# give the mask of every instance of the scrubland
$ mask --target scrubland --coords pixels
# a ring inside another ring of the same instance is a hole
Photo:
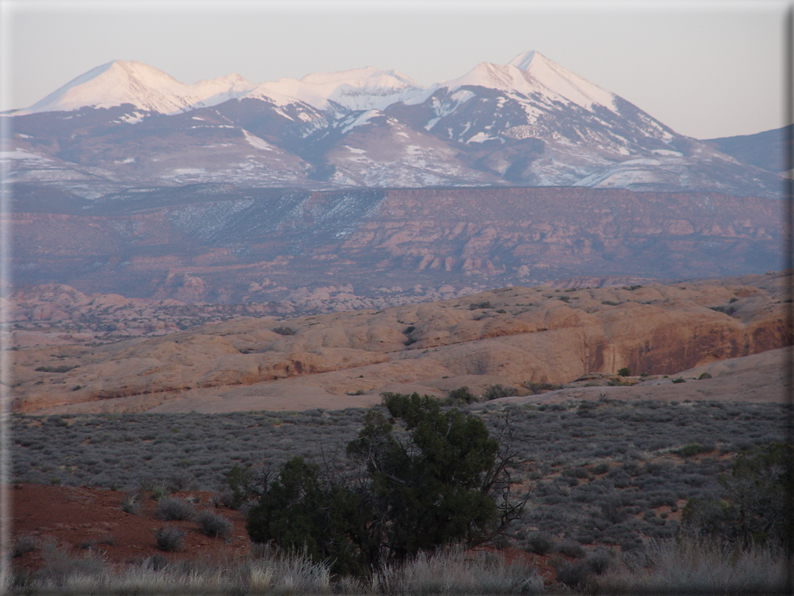
[[[271,552],[221,565],[178,562],[159,555],[118,571],[99,559],[73,558],[51,545],[46,564],[39,572],[15,576],[19,589],[119,592],[142,586],[143,593],[176,587],[242,593],[259,591],[306,593],[329,592],[398,594],[407,593],[522,593],[544,590],[541,575],[523,559],[510,566],[499,549],[539,555],[551,568],[560,589],[576,591],[602,586],[607,592],[637,586],[653,590],[678,590],[689,587],[736,594],[749,587],[773,591],[786,583],[782,557],[771,548],[732,549],[721,543],[681,538],[681,513],[690,499],[718,499],[723,491],[718,477],[729,474],[737,453],[784,440],[788,407],[780,403],[626,401],[602,397],[597,400],[518,404],[495,402],[450,405],[482,418],[493,435],[518,453],[516,468],[511,471],[514,493],[528,502],[522,518],[511,525],[507,534],[493,544],[491,554],[448,551],[419,559],[403,569],[387,569],[367,580],[333,577],[327,565]],[[345,466],[341,453],[363,424],[364,408],[332,411],[260,412],[221,414],[121,414],[13,416],[13,482],[98,487],[132,495],[144,489],[165,498],[173,490],[214,490],[220,514],[231,501],[226,477],[234,465],[257,472],[275,469],[297,453],[326,468]],[[722,591],[725,585],[733,585],[738,592]]]

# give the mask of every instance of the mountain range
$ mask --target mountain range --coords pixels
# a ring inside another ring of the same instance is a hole
[[[537,52],[527,51],[504,65],[481,63],[463,76],[424,88],[400,72],[367,68],[254,84],[235,74],[187,85],[156,69],[138,62],[114,61],[89,71],[28,108],[3,115],[12,118],[12,135],[4,139],[1,156],[8,165],[8,181],[62,188],[90,200],[129,188],[173,187],[191,183],[229,183],[249,187],[291,187],[312,190],[377,187],[386,188],[497,186],[575,186],[661,192],[706,192],[759,197],[781,196],[780,173],[743,162],[719,144],[700,141],[680,134],[622,98],[587,81]]]

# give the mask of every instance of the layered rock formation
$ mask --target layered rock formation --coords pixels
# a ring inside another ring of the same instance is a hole
[[[583,285],[600,285],[599,279],[621,275],[624,283],[764,272],[783,267],[784,205],[779,201],[710,194],[669,194],[575,188],[360,190],[331,193],[200,187],[191,189],[163,189],[121,195],[94,203],[51,198],[45,214],[40,195],[18,192],[9,228],[13,231],[13,272],[16,285],[61,282],[84,292],[117,293],[128,297],[229,304],[276,302],[267,313],[279,316],[393,306],[411,302],[447,299],[506,285],[536,285],[574,276],[585,277]]]
[[[440,395],[465,384],[477,393],[498,382],[520,390],[529,383],[565,384],[591,372],[613,373],[626,366],[635,374],[669,374],[723,359],[745,356],[788,345],[793,341],[784,321],[790,274],[766,274],[727,279],[606,288],[513,287],[440,302],[399,306],[379,311],[368,310],[301,317],[285,322],[256,318],[237,319],[155,337],[128,340],[102,346],[62,345],[19,348],[15,353],[14,410],[27,412],[173,409],[215,411],[271,409],[333,408],[376,403],[382,391],[422,391]]]

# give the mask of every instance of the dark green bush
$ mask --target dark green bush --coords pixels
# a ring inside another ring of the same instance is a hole
[[[442,412],[438,401],[428,396],[384,394],[384,402],[389,418],[379,410],[368,411],[358,437],[347,445],[347,455],[366,468],[366,480],[354,482],[321,474],[319,467],[298,457],[288,461],[268,484],[257,504],[249,513],[246,527],[252,540],[258,543],[271,542],[287,550],[301,550],[313,558],[332,561],[332,569],[338,573],[365,574],[385,563],[405,560],[421,551],[431,551],[443,545],[462,542],[471,546],[491,540],[522,512],[523,504],[510,502],[504,471],[509,462],[481,420],[454,409]],[[492,493],[498,489],[503,500],[498,508]]]
[[[264,492],[256,505],[249,511],[246,528],[252,541],[256,543],[272,543],[289,552],[302,552],[316,560],[330,560],[335,573],[360,575],[366,572],[366,565],[378,549],[377,543],[371,541],[367,529],[374,519],[371,505],[347,485],[327,482],[321,477],[319,467],[305,462],[302,457],[295,457],[287,462]]]
[[[453,404],[470,404],[477,401],[477,397],[472,394],[467,386],[462,386],[462,387],[449,391],[448,396],[449,401]]]
[[[298,332],[294,328],[286,326],[280,326],[272,329],[273,332],[284,336],[294,335]]]
[[[792,544],[792,532],[794,524],[791,500],[794,489],[794,447],[783,443],[774,443],[762,448],[757,448],[736,457],[731,473],[720,477],[723,493],[721,499],[690,499],[682,513],[682,525],[685,531],[712,537],[719,537],[733,543],[739,543],[745,548],[755,544],[768,544],[790,548]]]
[[[711,451],[705,447],[698,442],[694,442],[684,446],[675,452],[682,457],[691,457],[706,452]]]
[[[484,395],[487,401],[516,395],[518,391],[513,387],[507,386],[503,386],[500,384],[495,384],[486,388]]]
[[[238,464],[234,464],[226,476],[226,481],[231,492],[230,498],[223,502],[225,506],[234,509],[239,509],[248,498],[252,491],[252,484],[253,478],[250,468],[244,468]]]
[[[79,365],[71,365],[73,366],[65,365],[58,366],[39,366],[34,370],[38,372],[61,373],[65,373],[69,371],[79,367]]]
[[[631,370],[627,367],[621,367],[616,373],[620,376],[626,377],[631,375]]]
[[[486,309],[488,309],[493,308],[490,302],[488,301],[483,301],[479,302],[473,303],[469,305],[469,310]]]

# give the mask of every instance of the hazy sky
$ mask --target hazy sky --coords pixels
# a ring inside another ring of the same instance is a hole
[[[235,72],[254,83],[365,66],[399,70],[424,85],[461,76],[482,61],[505,63],[524,50],[533,49],[586,79],[625,98],[680,133],[699,138],[749,134],[782,126],[785,118],[786,29],[793,2],[784,0],[701,0],[561,1],[551,2],[450,0],[341,2],[334,1],[145,1],[0,0],[2,9],[2,109],[27,107],[93,67],[117,59],[141,61],[160,69],[186,84]]]

